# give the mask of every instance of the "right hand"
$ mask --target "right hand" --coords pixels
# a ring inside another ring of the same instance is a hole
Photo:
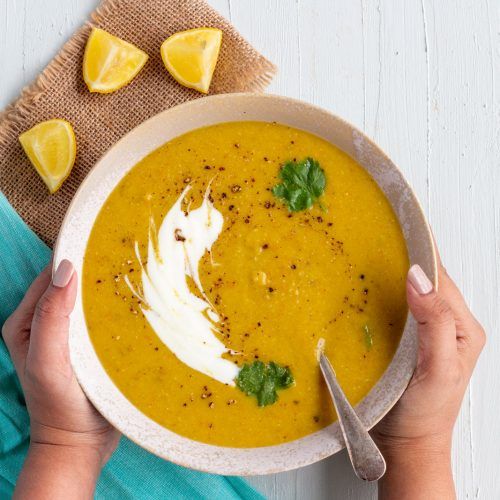
[[[410,310],[418,324],[418,358],[415,372],[406,391],[390,413],[375,427],[373,434],[383,453],[390,459],[398,461],[401,456],[412,457],[427,460],[430,455],[449,461],[453,429],[467,387],[479,355],[485,344],[485,331],[470,311],[462,295],[439,261],[438,272],[439,291],[435,289],[419,265],[413,265],[408,274],[407,285],[407,298]]]

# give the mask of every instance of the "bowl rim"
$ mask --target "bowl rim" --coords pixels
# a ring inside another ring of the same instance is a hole
[[[295,440],[278,445],[252,448],[235,448],[204,444],[179,435],[161,426],[145,415],[123,396],[99,363],[97,353],[93,351],[94,361],[89,350],[82,352],[80,343],[91,342],[83,319],[84,333],[75,330],[83,325],[79,317],[77,325],[70,326],[70,348],[71,362],[78,381],[88,398],[103,416],[123,434],[140,446],[163,458],[183,466],[206,472],[228,475],[251,475],[281,472],[308,465],[334,454],[344,448],[340,427],[337,421],[314,433]],[[86,222],[75,216],[75,210],[94,194],[92,183],[116,151],[125,148],[142,131],[178,115],[193,116],[211,106],[249,105],[261,100],[267,106],[275,105],[284,109],[288,107],[303,110],[338,124],[357,138],[385,165],[381,170],[388,169],[397,176],[407,192],[408,199],[418,221],[417,225],[424,241],[427,272],[433,284],[437,287],[437,257],[430,228],[419,200],[399,169],[375,142],[347,121],[320,107],[300,100],[271,94],[249,93],[236,93],[209,96],[184,103],[161,112],[138,125],[117,141],[95,164],[80,185],[67,209],[54,249],[53,273],[62,259],[70,257],[72,225],[85,224],[93,226],[95,218]],[[387,369],[368,394],[355,408],[367,428],[371,428],[387,414],[401,396],[410,380],[416,364],[416,324],[410,313],[397,351]],[[393,364],[404,347],[406,359],[398,375],[397,387],[391,389],[390,401],[374,415],[367,415],[369,407],[384,397],[381,390]],[[81,280],[79,280],[76,307],[79,316],[83,315],[81,295]],[[88,381],[96,375],[94,371],[99,372],[100,381],[105,387],[105,393],[101,394],[98,384]],[[137,162],[123,170],[104,199]],[[127,418],[123,419],[117,408],[127,408]],[[241,121],[240,117],[223,120],[214,123]],[[300,126],[290,125],[313,134],[324,137]],[[183,131],[167,139],[164,143],[187,132]],[[147,156],[157,146],[141,154],[140,158]],[[353,157],[351,153],[335,143],[326,139]],[[358,157],[353,158],[371,173]],[[199,125],[188,130],[193,130],[207,125]],[[102,208],[100,203],[96,213]],[[88,237],[83,244],[85,249]]]

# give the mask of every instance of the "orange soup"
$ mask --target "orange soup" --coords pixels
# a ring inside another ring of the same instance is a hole
[[[279,444],[313,433],[336,419],[316,361],[317,340],[325,339],[326,352],[352,405],[360,402],[382,375],[395,353],[406,321],[405,277],[409,265],[406,246],[398,220],[386,198],[370,175],[348,155],[319,137],[277,123],[233,122],[198,129],[170,141],[142,160],[125,176],[106,201],[95,222],[86,251],[83,275],[84,310],[89,333],[99,358],[114,383],[133,404],[153,420],[179,434],[201,442],[225,446],[252,447]],[[303,166],[309,172],[303,179],[293,178]],[[276,377],[273,366],[280,370],[281,382]]]

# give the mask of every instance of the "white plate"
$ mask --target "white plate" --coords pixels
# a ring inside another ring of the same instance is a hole
[[[201,98],[160,113],[134,129],[114,145],[93,168],[78,190],[68,210],[55,248],[54,267],[65,257],[74,263],[77,274],[81,275],[86,246],[95,218],[110,193],[129,170],[148,154],[173,138],[200,127],[231,121],[274,121],[307,131],[325,139],[349,154],[370,173],[390,201],[403,229],[411,264],[418,263],[436,285],[436,258],[431,233],[418,201],[398,168],[370,139],[351,125],[324,110],[298,100],[263,94],[226,94],[217,96]],[[78,379],[86,394],[100,412],[120,431],[142,447],[170,461],[195,469],[224,475],[254,475],[280,472],[308,465],[335,453],[344,447],[338,422],[310,435],[281,445],[255,448],[234,448],[209,445],[180,436],[154,422],[125,398],[106,373],[97,356],[87,331],[82,304],[81,279],[71,321],[70,340],[71,360]],[[376,424],[393,406],[406,388],[415,367],[416,353],[416,324],[409,316],[398,350],[385,374],[355,409],[368,429]]]

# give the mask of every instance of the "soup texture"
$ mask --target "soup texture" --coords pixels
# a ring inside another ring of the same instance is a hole
[[[141,411],[166,428],[197,441],[224,446],[247,447],[273,445],[299,438],[325,427],[336,418],[316,360],[318,339],[325,339],[325,350],[352,405],[360,402],[381,376],[395,354],[406,320],[405,278],[409,263],[403,234],[390,204],[369,174],[348,155],[324,140],[306,132],[276,123],[232,122],[198,129],[168,142],[138,163],[122,180],[107,199],[96,220],[86,250],[83,273],[83,303],[88,330],[99,359],[119,390]],[[220,319],[215,336],[230,350],[221,356],[239,367],[255,361],[274,362],[290,369],[294,379],[293,385],[278,392],[278,400],[269,406],[258,406],[256,399],[187,365],[167,347],[146,317],[149,305],[144,302],[141,261],[144,267],[153,256],[147,254],[150,235],[154,246],[157,229],[187,187],[181,206],[186,212],[202,206],[207,197],[223,218],[222,228],[210,251],[203,252],[198,268],[200,282],[206,294],[204,298],[189,277],[189,289],[213,306]],[[310,209],[293,212],[273,194],[272,187],[281,182],[279,172],[285,162],[310,157],[319,162],[327,178],[324,193]]]

